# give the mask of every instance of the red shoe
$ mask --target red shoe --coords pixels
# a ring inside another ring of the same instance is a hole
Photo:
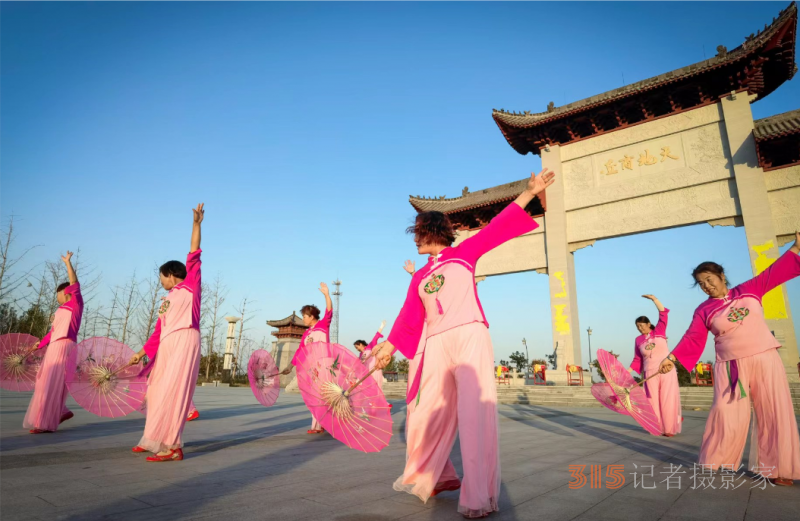
[[[32,429],[28,432],[32,434],[50,433],[54,432],[54,431],[38,429]]]
[[[452,491],[459,490],[461,486],[461,483],[456,481],[450,481],[442,484],[440,488],[434,488],[434,489],[430,497],[434,497],[440,493],[447,491]]]
[[[183,459],[183,454],[182,449],[178,448],[178,449],[171,450],[168,454],[161,456],[157,454],[147,457],[146,461],[154,462],[175,461],[179,461]]]
[[[62,416],[59,423],[62,423],[74,417],[74,416],[73,412],[69,411],[63,415]]]
[[[793,480],[785,478],[773,478],[772,481],[774,485],[785,486],[793,486]]]
[[[320,434],[325,432],[324,429],[309,429],[307,432],[307,434]]]
[[[675,435],[676,434],[664,433],[663,436],[666,437],[674,437]]]
[[[393,406],[390,402],[389,404],[389,408],[392,409],[393,407]]]
[[[199,412],[196,410],[190,414],[189,415],[186,420],[187,422],[192,421],[198,418],[199,416]]]
[[[141,453],[146,452],[146,449],[143,448],[137,445],[130,450],[135,453]]]

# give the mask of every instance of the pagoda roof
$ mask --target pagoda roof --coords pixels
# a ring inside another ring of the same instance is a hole
[[[419,196],[409,196],[410,203],[418,212],[437,211],[447,214],[485,206],[500,202],[513,200],[523,192],[530,178],[524,179],[469,193],[467,186],[462,192],[462,196],[453,198],[439,197],[430,198]]]
[[[519,113],[493,109],[493,118],[510,145],[521,154],[532,152],[536,154],[547,144],[566,144],[597,135],[718,101],[720,97],[733,91],[747,91],[760,99],[771,93],[796,73],[795,54],[797,15],[797,4],[793,2],[760,31],[745,38],[744,43],[730,52],[722,45],[717,47],[718,54],[712,58],[619,88],[559,107],[550,102],[546,112],[536,113],[527,112]]]
[[[789,135],[793,134],[800,133],[800,109],[791,111],[754,121],[754,136],[757,141],[761,141]]]
[[[270,326],[278,328],[282,327],[291,326],[298,326],[306,328],[307,326],[303,322],[302,318],[297,316],[295,311],[291,315],[283,319],[277,320],[268,320],[267,323]]]

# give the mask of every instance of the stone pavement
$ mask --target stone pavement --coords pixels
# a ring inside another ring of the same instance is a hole
[[[298,394],[282,394],[275,406],[266,409],[257,403],[247,388],[198,388],[194,399],[202,416],[185,427],[186,459],[182,462],[146,463],[143,456],[129,452],[141,436],[145,417],[136,414],[117,420],[97,418],[68,401],[76,415],[55,434],[30,435],[20,427],[31,393],[0,392],[0,515],[2,521],[35,520],[90,520],[143,521],[203,519],[425,520],[463,519],[456,513],[458,492],[447,492],[423,504],[418,498],[391,489],[404,464],[404,402],[394,399],[395,435],[390,446],[379,454],[362,454],[325,435],[306,435],[310,418]],[[707,412],[685,411],[684,434],[671,439],[648,436],[628,418],[600,408],[562,408],[531,405],[501,405],[500,410],[502,485],[499,511],[489,518],[497,520],[756,520],[797,520],[800,509],[800,482],[793,487],[777,487],[752,481],[743,475],[693,480],[691,475]],[[569,489],[570,465],[585,465],[586,484],[579,489]],[[606,475],[608,465],[623,465],[625,484],[612,490],[614,478]],[[591,468],[601,470],[600,484],[591,478]],[[457,446],[452,455],[460,470],[460,457]],[[675,474],[669,474],[670,465],[684,465]]]

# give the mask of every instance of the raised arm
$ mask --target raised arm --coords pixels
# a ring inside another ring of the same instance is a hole
[[[416,270],[415,269],[415,262],[410,260],[406,260],[404,264],[404,270],[410,274],[412,276],[413,276]]]
[[[657,324],[654,327],[653,333],[656,335],[665,335],[668,323],[668,318],[669,310],[659,301],[656,296],[647,294],[642,297],[653,301],[659,312]]]
[[[794,245],[788,250],[770,266],[755,277],[745,282],[738,286],[743,293],[750,293],[755,294],[761,297],[778,286],[800,275],[800,232],[796,232]]]
[[[668,357],[668,359],[663,361],[660,368],[660,372],[665,373],[672,369],[670,365],[676,361],[680,362],[687,371],[691,371],[701,357],[704,350],[708,335],[708,331],[703,317],[700,312],[696,311],[693,316],[692,322],[686,332]]]
[[[320,285],[319,289],[325,297],[326,303],[326,311],[333,311],[333,305],[327,285],[323,281]]]
[[[526,188],[514,202],[510,204],[485,227],[479,232],[461,243],[457,247],[461,258],[473,264],[483,255],[489,251],[514,238],[536,229],[539,225],[526,213],[525,208],[536,195],[540,193],[554,182],[554,174],[545,168],[539,175],[532,174]]]
[[[66,255],[60,257],[62,261],[65,264],[67,271],[70,285],[77,283],[78,281],[76,273],[71,263],[71,257],[73,256],[73,252],[67,251]]]
[[[199,203],[196,209],[193,209],[193,223],[191,240],[190,253],[192,253],[200,249],[201,241],[201,226],[204,216],[204,203]]]

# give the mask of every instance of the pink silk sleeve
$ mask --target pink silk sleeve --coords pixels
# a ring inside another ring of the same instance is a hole
[[[71,299],[64,305],[68,305],[71,312],[71,316],[68,334],[68,339],[77,340],[77,335],[80,328],[84,304],[80,287],[80,283],[77,282],[64,289],[65,294],[71,295]]]
[[[202,250],[199,249],[188,254],[186,262],[187,275],[183,282],[188,285],[189,285],[193,292],[200,287],[201,281],[201,256]]]
[[[739,285],[738,288],[742,293],[750,293],[761,297],[778,286],[800,275],[800,257],[792,251],[788,250],[769,267],[755,277]]]
[[[326,309],[325,313],[322,319],[314,327],[319,327],[325,330],[328,335],[331,325],[333,314],[333,310]]]
[[[378,342],[384,336],[379,332],[377,332],[370,343],[369,343],[365,349],[366,350],[371,350],[376,346]]]
[[[539,226],[517,203],[511,203],[477,234],[465,240],[457,246],[460,257],[474,265],[481,256],[504,243],[516,237],[534,230]]]
[[[688,329],[676,346],[672,353],[687,371],[691,371],[701,357],[704,350],[708,334],[708,330],[705,324],[705,320],[698,311],[695,311],[692,321]]]
[[[41,349],[49,345],[52,332],[52,328],[41,340],[39,344],[38,349]]]
[[[160,343],[161,325],[161,321],[162,320],[158,319],[154,330],[152,334],[146,342],[143,347],[148,357],[153,360],[158,350]]]
[[[654,328],[654,335],[666,336],[666,331],[668,323],[668,319],[669,309],[665,308],[664,311],[660,311],[657,324]]]
[[[413,359],[417,351],[425,321],[425,312],[424,307],[417,291],[420,281],[422,271],[417,271],[411,281],[405,302],[389,334],[388,341],[407,358]]]
[[[634,357],[629,367],[634,371],[640,374],[642,373],[642,362],[643,362],[641,354],[635,341],[634,343]]]

